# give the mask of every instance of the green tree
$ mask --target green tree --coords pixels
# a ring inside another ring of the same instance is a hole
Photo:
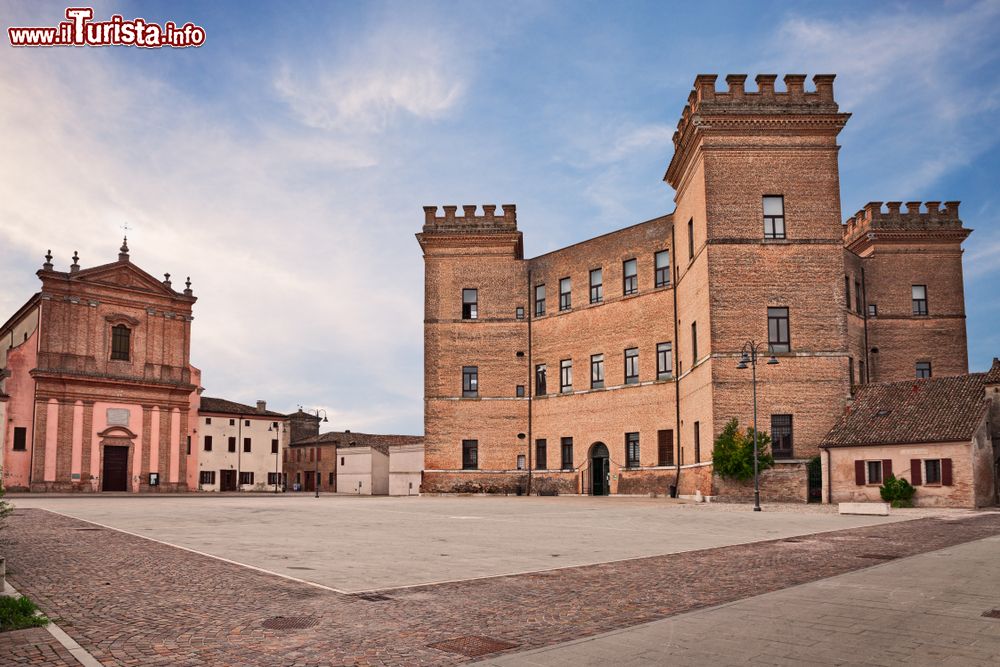
[[[733,418],[726,425],[714,444],[713,461],[715,472],[724,478],[746,481],[753,478],[754,468],[754,432],[752,428],[742,430],[737,419]],[[773,466],[774,461],[769,449],[771,438],[765,431],[758,434],[758,468],[762,471]]]

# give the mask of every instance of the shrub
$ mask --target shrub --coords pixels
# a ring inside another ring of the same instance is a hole
[[[46,625],[49,621],[45,616],[36,615],[37,607],[30,599],[22,596],[0,596],[0,631],[7,631]]]
[[[4,519],[12,513],[14,508],[8,501],[4,500],[5,490],[0,479],[0,527],[2,527]]]
[[[733,418],[726,425],[714,444],[713,461],[715,472],[724,478],[746,481],[753,478],[754,470],[754,432],[752,428],[741,430],[737,419]],[[773,456],[769,453],[770,437],[765,431],[758,434],[758,467],[761,472],[773,466]]]
[[[906,479],[896,477],[891,473],[884,481],[882,486],[880,486],[880,495],[883,500],[890,503],[892,507],[898,508],[913,507],[912,500],[916,490]]]

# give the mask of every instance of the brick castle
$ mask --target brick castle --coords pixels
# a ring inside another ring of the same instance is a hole
[[[765,496],[805,500],[809,492],[806,464],[842,413],[856,385],[968,372],[961,253],[969,230],[962,227],[957,202],[873,202],[842,223],[837,138],[851,115],[840,111],[833,92],[833,75],[814,75],[815,90],[805,90],[805,75],[785,75],[785,91],[775,90],[776,75],[758,75],[756,92],[745,90],[745,75],[727,75],[727,91],[716,91],[716,75],[699,75],[674,133],[674,153],[663,179],[676,191],[673,213],[527,260],[514,206],[466,206],[426,207],[423,231],[417,235],[425,259],[425,491],[519,491],[606,494],[667,493],[672,485],[681,494],[734,493],[712,474],[712,442],[730,418],[752,423],[751,370],[736,368],[747,340],[758,342],[762,355],[757,369],[759,426],[772,435],[776,467],[766,473]]]

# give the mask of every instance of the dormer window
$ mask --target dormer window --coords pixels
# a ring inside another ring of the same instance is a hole
[[[112,327],[112,336],[111,359],[117,360],[130,361],[130,344],[131,330],[123,324],[119,324]]]

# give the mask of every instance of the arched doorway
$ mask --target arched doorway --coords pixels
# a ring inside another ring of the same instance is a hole
[[[597,442],[592,445],[589,457],[591,476],[591,495],[600,496],[605,496],[610,494],[610,462],[608,448],[601,442]]]
[[[132,475],[138,475],[140,471],[133,471],[131,463],[133,458],[132,453],[134,442],[138,435],[123,426],[114,425],[97,434],[101,438],[100,445],[100,490],[106,492],[124,492],[132,490]]]

